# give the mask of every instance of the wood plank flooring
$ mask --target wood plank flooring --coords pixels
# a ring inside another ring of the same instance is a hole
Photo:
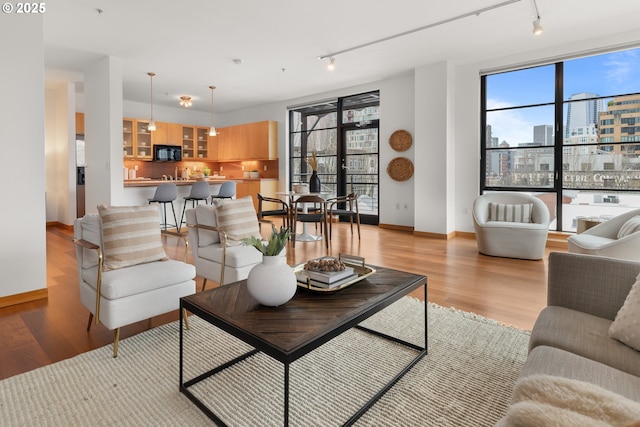
[[[443,306],[453,306],[461,310],[470,311],[524,329],[530,329],[546,301],[546,284],[547,262],[488,257],[478,253],[475,240],[462,237],[446,240],[417,237],[411,233],[363,225],[361,241],[350,233],[348,224],[335,224],[329,254],[347,253],[364,257],[367,263],[426,275],[428,279],[428,300]],[[84,352],[113,343],[113,333],[100,325],[93,325],[90,332],[86,331],[88,313],[79,300],[77,268],[71,228],[51,225],[47,230],[47,274],[49,299],[0,308],[0,379],[2,379],[71,357]],[[292,265],[328,254],[322,242],[304,243],[297,242],[295,249],[288,247],[288,263]],[[178,311],[122,328],[121,339],[177,319]],[[166,252],[173,258],[182,259],[184,247],[179,238],[165,237]],[[120,355],[126,358],[126,344],[120,347]],[[202,287],[202,279],[197,277],[197,290]],[[421,298],[421,291],[416,291],[414,297]],[[208,281],[207,288],[218,284]]]

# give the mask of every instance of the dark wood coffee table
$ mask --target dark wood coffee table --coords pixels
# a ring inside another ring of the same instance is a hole
[[[254,349],[226,363],[187,381],[183,377],[183,368],[185,361],[183,356],[184,332],[180,327],[180,390],[220,427],[226,425],[210,408],[189,390],[191,386],[259,352],[263,352],[284,364],[284,425],[289,426],[289,364],[349,329],[354,327],[406,346],[416,351],[416,357],[350,418],[344,425],[352,425],[406,373],[427,353],[427,311],[425,302],[424,327],[424,347],[360,326],[361,322],[418,288],[424,286],[424,301],[427,301],[427,280],[425,276],[379,267],[373,267],[377,272],[350,287],[332,294],[314,293],[299,288],[293,299],[282,306],[273,308],[260,305],[247,293],[246,280],[181,298],[180,321],[185,309],[250,345]]]

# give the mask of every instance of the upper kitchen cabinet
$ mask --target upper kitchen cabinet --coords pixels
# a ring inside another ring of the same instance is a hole
[[[196,127],[195,131],[196,135],[196,157],[200,159],[209,159],[209,151],[208,128],[200,127]]]
[[[123,119],[123,154],[124,158],[128,159],[134,157],[134,120],[130,119]]]
[[[134,120],[134,135],[135,139],[134,144],[134,156],[139,159],[152,159],[152,133],[148,129],[149,121]]]
[[[263,121],[258,122],[227,127],[220,129],[220,134],[216,137],[218,145],[217,149],[218,157],[218,161],[270,160],[277,160],[277,121]]]
[[[182,156],[183,160],[190,160],[196,157],[196,151],[195,126],[182,126]]]

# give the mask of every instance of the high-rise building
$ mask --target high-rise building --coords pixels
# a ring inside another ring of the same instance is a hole
[[[598,114],[605,110],[604,99],[589,99],[599,96],[596,94],[583,92],[571,95],[568,101],[577,101],[575,102],[569,102],[567,108],[567,115],[565,129],[565,137],[569,138],[576,135],[588,133],[587,129],[596,126],[598,122]],[[584,99],[586,101],[578,101]]]
[[[533,129],[533,141],[534,145],[539,145],[550,146],[554,145],[553,134],[553,125],[536,125]]]
[[[613,98],[609,103],[607,110],[599,114],[599,123],[598,134],[601,150],[606,151],[627,154],[636,154],[640,153],[640,95],[627,95]],[[613,142],[620,143],[629,143],[622,145],[606,145]]]

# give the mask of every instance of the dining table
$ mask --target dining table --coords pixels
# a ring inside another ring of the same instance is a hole
[[[287,203],[291,206],[296,199],[303,196],[307,196],[311,195],[320,197],[325,199],[331,194],[327,192],[301,192],[287,191],[285,192],[275,192],[276,196],[287,199]],[[309,242],[320,241],[323,237],[320,235],[313,234],[308,231],[308,222],[303,222],[302,233],[298,233],[295,237],[296,241]],[[308,214],[308,203],[302,204],[303,214]]]

